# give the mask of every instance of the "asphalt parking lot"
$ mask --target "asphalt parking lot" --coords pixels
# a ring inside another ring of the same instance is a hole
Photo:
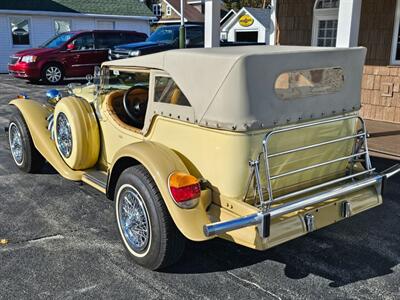
[[[0,239],[9,239],[9,244],[0,247],[0,299],[45,298],[58,299],[81,298],[146,298],[275,299],[331,299],[335,298],[370,299],[400,299],[400,175],[386,185],[384,204],[372,210],[274,248],[265,252],[258,252],[218,239],[202,243],[188,243],[185,254],[179,264],[159,272],[152,272],[133,264],[126,255],[122,245],[119,241],[115,225],[113,203],[90,187],[63,179],[48,166],[39,174],[24,174],[15,167],[10,154],[7,139],[3,129],[7,124],[11,109],[7,103],[21,91],[27,93],[30,97],[45,101],[46,86],[29,84],[24,81],[13,79],[6,75],[0,76]],[[373,162],[379,171],[396,162],[374,157]]]

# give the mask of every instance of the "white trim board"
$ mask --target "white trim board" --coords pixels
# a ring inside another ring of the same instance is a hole
[[[398,41],[400,21],[400,0],[397,0],[396,7],[394,24],[393,33],[391,50],[390,63],[392,65],[400,65],[400,60],[396,60],[397,45]]]
[[[47,11],[41,11],[21,10],[0,10],[0,14],[10,15],[39,15],[59,17],[91,17],[102,18],[125,19],[147,20],[151,20],[156,19],[155,17],[141,16],[132,16],[112,15],[98,14],[76,13],[55,12]]]

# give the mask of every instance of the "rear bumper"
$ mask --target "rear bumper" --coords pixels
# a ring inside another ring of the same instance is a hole
[[[9,74],[17,78],[32,79],[40,79],[41,75],[39,66],[36,65],[38,64],[32,63],[23,63],[19,62],[11,66],[9,63],[8,68]]]
[[[204,225],[204,234],[208,237],[224,234],[231,231],[251,226],[256,226],[259,236],[264,239],[270,236],[271,228],[271,223],[279,219],[284,219],[285,215],[311,207],[333,199],[344,199],[349,195],[374,187],[377,189],[378,197],[380,197],[382,182],[400,172],[400,164],[398,164],[378,174],[371,175],[364,179],[327,190],[279,206],[275,208],[273,207],[265,211],[261,211],[250,215],[225,221],[217,222],[210,224]],[[305,232],[314,230],[313,222],[314,216],[308,212],[304,217]],[[345,206],[351,206],[351,202],[341,201],[343,205],[341,213],[342,217],[347,217],[351,215],[351,209]],[[378,203],[368,208],[378,205]],[[334,219],[331,223],[336,222]]]

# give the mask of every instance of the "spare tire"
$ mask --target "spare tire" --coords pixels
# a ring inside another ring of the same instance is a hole
[[[56,146],[60,154],[68,166],[75,170],[82,170],[90,168],[94,166],[98,160],[100,148],[100,138],[98,125],[95,113],[92,107],[86,100],[73,97],[66,97],[59,101],[55,107],[54,116],[54,129]]]

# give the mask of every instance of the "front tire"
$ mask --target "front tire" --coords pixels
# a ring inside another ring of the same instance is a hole
[[[149,269],[154,270],[164,268],[177,262],[183,253],[185,244],[185,238],[176,227],[167,209],[159,191],[153,179],[143,166],[139,165],[128,168],[123,172],[118,180],[115,192],[115,208],[118,231],[124,246],[132,259],[137,263]]]
[[[29,130],[23,117],[19,111],[15,111],[11,117],[9,124],[9,144],[12,156],[17,167],[22,170],[28,173],[35,173],[41,170],[45,162],[45,160],[41,154],[37,151],[33,143]]]
[[[43,69],[42,74],[42,78],[44,82],[48,84],[53,85],[61,83],[64,77],[63,69],[62,69],[60,65],[56,64],[47,64]]]

